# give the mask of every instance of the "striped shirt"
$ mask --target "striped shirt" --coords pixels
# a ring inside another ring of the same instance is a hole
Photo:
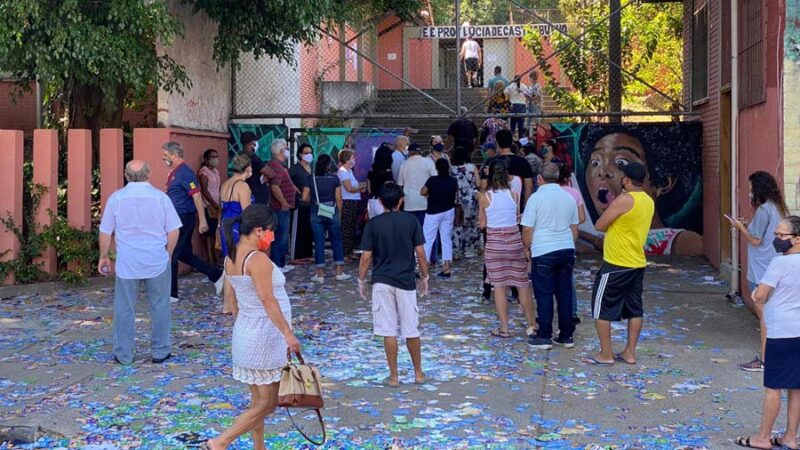
[[[270,186],[278,185],[290,209],[295,208],[295,195],[297,191],[286,168],[282,164],[281,162],[274,159],[272,159],[267,164],[273,171],[275,175],[270,180]],[[273,194],[270,199],[270,205],[273,210],[282,210],[282,205]]]

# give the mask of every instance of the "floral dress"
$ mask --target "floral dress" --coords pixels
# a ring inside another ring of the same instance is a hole
[[[476,256],[481,246],[481,235],[477,225],[479,208],[477,198],[475,193],[476,189],[475,165],[468,163],[464,165],[451,167],[451,175],[456,178],[458,185],[458,200],[464,212],[464,219],[462,225],[455,227],[452,235],[454,255],[459,258]]]

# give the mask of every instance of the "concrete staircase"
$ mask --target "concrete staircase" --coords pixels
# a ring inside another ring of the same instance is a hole
[[[407,89],[399,90],[379,90],[374,110],[374,114],[394,114],[402,117],[388,119],[382,118],[372,118],[366,119],[362,127],[369,128],[398,128],[411,127],[419,130],[418,134],[411,139],[423,144],[427,143],[430,135],[440,135],[445,136],[448,126],[454,119],[450,117],[420,117],[418,116],[451,114],[448,110],[415,90]],[[489,92],[487,88],[463,88],[462,93],[462,105],[476,113],[485,113],[485,106],[483,102],[487,97]],[[453,89],[429,89],[424,92],[452,109],[457,111],[457,92]],[[545,111],[551,112],[560,110],[552,99],[545,97],[544,102]],[[480,125],[483,119],[475,118],[476,125]],[[477,104],[481,105],[472,109]]]

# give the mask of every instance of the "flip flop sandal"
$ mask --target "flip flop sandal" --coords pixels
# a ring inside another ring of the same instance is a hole
[[[532,336],[536,334],[538,330],[538,327],[534,325],[535,326],[530,326],[526,328],[526,335],[528,336]]]
[[[749,436],[747,437],[737,437],[734,442],[735,444],[740,446],[742,447],[759,449],[764,450],[771,450],[772,446],[768,448],[758,447],[756,447],[750,444],[750,441],[751,437]]]
[[[426,376],[423,380],[418,380],[420,381],[415,380],[414,383],[414,384],[419,385],[423,385],[428,383],[433,380],[431,377]]]
[[[623,357],[622,357],[621,353],[616,353],[614,356],[614,360],[618,362],[621,362],[630,365],[636,365],[636,362],[630,362]]]
[[[581,359],[581,363],[582,362],[589,365],[610,366],[614,366],[614,362],[608,362],[600,361],[593,357],[584,357],[582,358]]]
[[[491,331],[491,335],[495,337],[506,338],[504,339],[511,338],[511,335],[507,332],[503,332],[498,328]]]
[[[381,384],[385,387],[394,388],[398,388],[402,385],[398,382],[397,384],[391,384],[388,377],[381,382]]]

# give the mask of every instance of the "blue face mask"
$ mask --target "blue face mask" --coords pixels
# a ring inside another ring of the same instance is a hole
[[[773,240],[772,244],[776,252],[780,254],[783,254],[790,250],[793,246],[792,241],[791,243],[791,238],[784,240],[776,236]]]

